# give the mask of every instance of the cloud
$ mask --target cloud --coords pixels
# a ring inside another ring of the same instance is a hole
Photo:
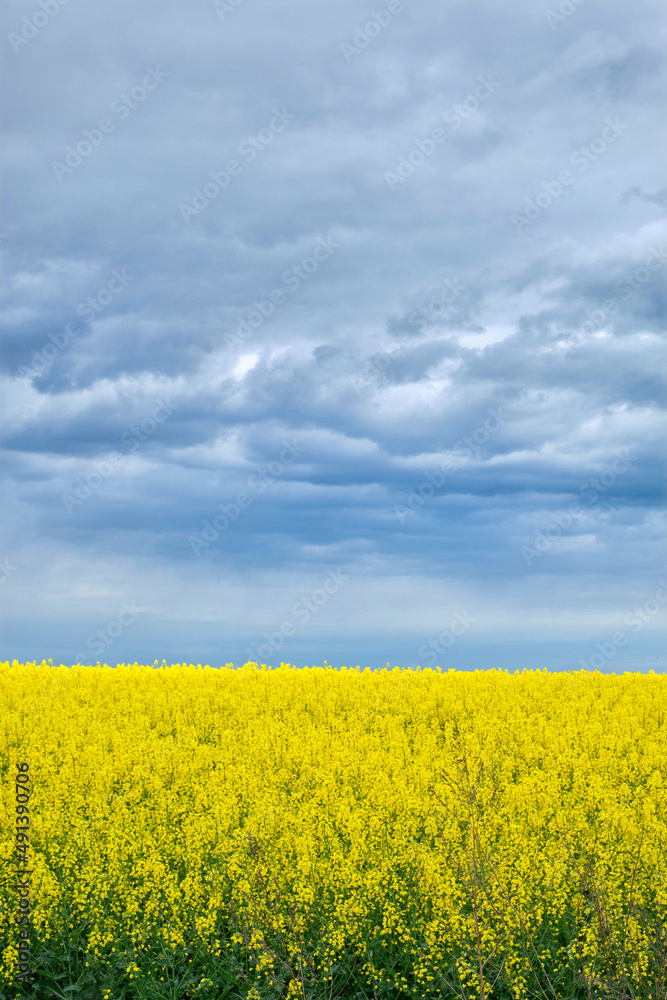
[[[654,42],[665,25],[661,4],[585,5],[551,30],[548,3],[401,4],[375,34],[367,4],[242,3],[220,12],[211,4],[129,5],[68,3],[23,46],[8,39],[21,28],[24,6],[11,0],[3,8],[7,84],[3,240],[6,330],[1,363],[8,404],[5,439],[9,530],[3,551],[17,569],[2,583],[16,621],[28,621],[38,592],[40,622],[67,611],[79,638],[116,617],[124,600],[147,608],[126,636],[156,636],[169,619],[173,644],[197,642],[188,622],[217,621],[232,635],[237,615],[248,644],[280,623],[281,573],[293,604],[337,566],[352,580],[312,619],[313,639],[340,625],[377,643],[385,625],[437,637],[459,611],[461,587],[484,635],[525,634],[536,621],[555,640],[569,619],[592,630],[654,582],[663,488],[659,463],[667,244],[661,126],[665,63]],[[634,451],[632,466],[530,566],[520,551],[626,448]],[[218,517],[217,535],[195,556],[189,539]],[[280,456],[287,440],[304,448],[287,464]],[[384,176],[405,161],[402,178],[391,189]],[[484,430],[490,411],[504,415],[492,434]],[[512,224],[517,212],[532,216],[527,226]],[[97,599],[101,580],[117,581]],[[608,121],[621,122],[611,142]]]

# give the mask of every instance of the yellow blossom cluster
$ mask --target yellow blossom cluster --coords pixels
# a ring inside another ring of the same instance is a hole
[[[282,977],[286,996],[302,997],[307,983],[334,983],[339,968],[352,969],[362,982],[423,997],[566,996],[576,974],[589,985],[619,983],[641,997],[664,970],[667,915],[667,680],[663,675],[479,671],[331,669],[257,666],[213,668],[185,664],[65,666],[0,662],[0,876],[0,984],[10,982],[16,970],[12,777],[19,759],[30,763],[30,816],[31,924],[36,944],[82,934],[89,963],[110,962],[122,942],[128,980],[147,972],[157,953],[205,947],[213,955],[232,951],[250,956],[257,979],[250,996]]]

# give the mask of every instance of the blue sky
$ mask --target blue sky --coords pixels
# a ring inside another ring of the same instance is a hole
[[[3,388],[5,401],[2,578],[4,658],[94,662],[309,663],[568,669],[665,670],[663,339],[667,258],[664,116],[666,15],[661,2],[503,0],[282,3],[262,0],[9,3],[2,5],[4,60],[2,231],[4,278]]]

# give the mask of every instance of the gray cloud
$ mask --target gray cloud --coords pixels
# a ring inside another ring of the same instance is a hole
[[[363,3],[274,4],[252,0],[218,12],[212,3],[126,4],[72,0],[33,34],[28,6],[9,0],[2,11],[5,64],[3,234],[6,326],[1,366],[8,404],[5,437],[7,535],[3,551],[17,569],[2,583],[13,620],[28,621],[39,595],[39,634],[76,653],[49,623],[64,614],[79,639],[132,598],[145,610],[131,632],[147,649],[170,622],[172,649],[197,648],[196,622],[219,622],[219,642],[250,643],[280,620],[281,573],[294,594],[310,592],[334,565],[352,580],[312,621],[313,650],[341,627],[372,651],[388,627],[410,663],[416,654],[406,636],[438,636],[459,609],[462,587],[481,637],[526,636],[534,625],[549,641],[606,628],[612,612],[654,585],[664,479],[660,471],[667,232],[661,135],[665,62],[654,41],[665,28],[662,4],[585,4],[554,25],[549,3],[404,1],[378,33],[364,31],[377,8]],[[632,466],[530,566],[519,553],[622,449],[634,449]],[[196,559],[188,539],[246,492],[250,500]],[[284,440],[299,440],[305,450],[272,477]],[[25,626],[11,633],[12,649],[30,651]],[[162,422],[150,416],[163,403],[171,412]],[[491,411],[503,416],[492,432],[485,429]]]

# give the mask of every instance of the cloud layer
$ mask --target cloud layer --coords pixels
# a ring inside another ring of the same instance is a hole
[[[582,3],[567,14],[547,2],[286,3],[251,0],[149,4],[47,0],[33,6],[10,1],[3,8],[5,67],[3,222],[6,321],[2,362],[5,394],[6,656],[120,660],[145,655],[212,662],[348,661],[356,655],[373,666],[424,661],[420,648],[447,630],[457,614],[475,620],[436,655],[441,666],[494,666],[479,659],[511,644],[507,664],[576,668],[620,629],[632,640],[598,668],[665,668],[653,652],[665,611],[661,601],[663,351],[667,259],[665,165],[661,147],[666,19],[661,3]],[[659,607],[635,633],[625,618],[655,599]],[[329,594],[331,572],[343,583]]]

